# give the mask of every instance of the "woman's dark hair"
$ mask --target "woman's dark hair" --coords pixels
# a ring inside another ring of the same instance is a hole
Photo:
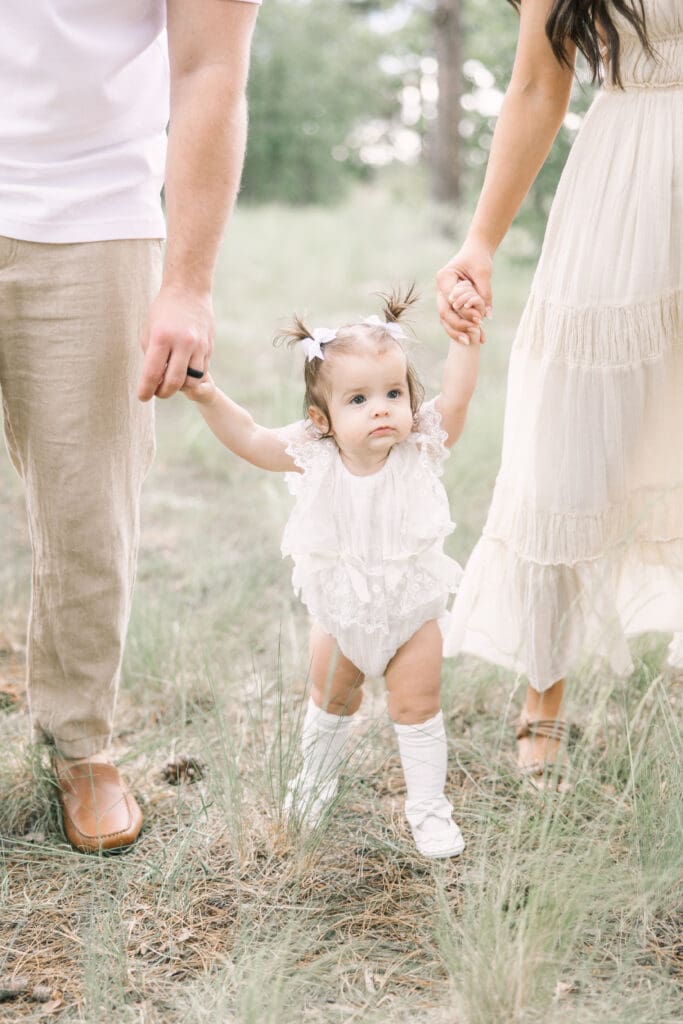
[[[653,50],[647,33],[643,0],[554,0],[546,25],[546,32],[554,54],[560,63],[569,65],[566,47],[568,42],[573,42],[586,59],[592,73],[594,82],[602,80],[602,69],[603,57],[608,62],[611,82],[622,88],[620,69],[620,42],[612,13],[617,12],[627,20],[635,30],[646,52],[652,57]],[[518,11],[522,0],[508,0]]]
[[[371,325],[360,323],[349,323],[339,328],[337,337],[325,347],[325,351],[332,350],[336,352],[349,351],[356,343],[356,336],[360,331],[377,333],[377,344],[384,345],[391,343],[398,344],[405,354],[407,363],[407,382],[413,416],[417,415],[424,398],[424,390],[407,349],[401,341],[394,339],[379,325]],[[327,436],[331,436],[331,424],[326,395],[325,360],[314,358],[305,361],[304,368],[305,395],[303,403],[304,417],[308,418],[310,406],[318,408],[326,418],[328,426]],[[405,313],[419,298],[412,284],[405,292],[395,290],[387,294],[382,294],[384,323],[395,323],[402,319]],[[312,335],[302,318],[296,315],[291,326],[278,334],[274,340],[274,344],[285,343],[291,347]]]

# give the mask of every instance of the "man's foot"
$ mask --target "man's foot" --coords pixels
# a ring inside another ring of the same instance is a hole
[[[418,850],[423,856],[431,858],[445,858],[459,855],[464,850],[465,844],[459,828],[452,818],[452,804],[442,795],[436,799],[419,801],[419,800],[406,801],[405,810]]]
[[[99,756],[76,760],[68,760],[56,756],[52,764],[58,788],[64,828],[67,839],[75,848],[83,852],[100,852],[120,849],[131,845],[139,835],[143,822],[141,809],[123,781],[116,767]]]
[[[566,784],[562,778],[568,774],[568,761],[563,746],[566,742],[568,731],[566,723],[562,719],[540,718],[532,718],[524,708],[518,723],[516,734],[517,742],[517,763],[520,773],[526,778],[540,791],[549,788],[566,789]]]

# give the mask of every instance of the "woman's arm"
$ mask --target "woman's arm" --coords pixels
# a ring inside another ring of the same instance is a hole
[[[522,0],[518,43],[512,75],[495,129],[484,184],[465,242],[459,252],[437,275],[438,306],[443,325],[453,339],[473,325],[451,308],[450,293],[459,279],[466,278],[472,281],[489,311],[492,305],[491,284],[492,259],[548,154],[566,113],[572,85],[575,48],[568,44],[567,50],[570,66],[562,66],[554,56],[544,29],[553,0]]]
[[[286,451],[287,443],[278,430],[265,428],[256,423],[248,411],[233,401],[216,386],[211,377],[207,377],[198,382],[189,378],[182,391],[197,404],[204,419],[218,440],[235,454],[254,465],[267,470],[285,472],[301,472],[292,458]]]

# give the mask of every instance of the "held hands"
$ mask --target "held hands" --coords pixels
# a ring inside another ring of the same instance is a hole
[[[437,307],[443,327],[452,340],[467,343],[475,338],[476,331],[482,344],[485,340],[485,336],[479,325],[484,315],[490,317],[492,313],[491,277],[492,273],[492,253],[485,245],[467,241],[460,250],[437,274]],[[479,303],[464,299],[455,289],[462,283],[467,283],[478,296]]]
[[[200,405],[208,405],[212,403],[217,395],[218,389],[213,379],[207,371],[202,379],[197,379],[190,376],[187,377],[184,384],[180,390],[189,399]]]
[[[139,399],[146,402],[153,397],[168,398],[186,385],[188,367],[206,373],[213,349],[214,335],[214,321],[210,294],[204,294],[175,286],[164,285],[151,305],[147,325],[140,343],[145,354],[138,392]]]
[[[454,285],[449,294],[450,305],[454,312],[463,319],[467,321],[469,325],[466,332],[458,332],[457,341],[468,346],[472,343],[477,345],[483,343],[485,339],[480,324],[485,312],[484,302],[469,280],[461,279]]]

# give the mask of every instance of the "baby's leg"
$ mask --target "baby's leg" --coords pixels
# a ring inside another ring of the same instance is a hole
[[[395,724],[421,724],[432,718],[440,712],[440,697],[442,654],[442,634],[436,621],[432,620],[423,625],[396,653],[389,663],[385,674],[388,697],[389,714]]]
[[[389,712],[394,723],[407,790],[406,812],[418,849],[428,857],[445,857],[459,854],[465,846],[460,831],[451,816],[452,807],[444,795],[447,766],[447,744],[440,702],[440,691],[442,652],[442,635],[437,623],[432,620],[424,625],[395,654],[386,670]]]
[[[342,654],[335,639],[323,630],[318,624],[314,622],[310,636],[310,662],[311,698],[318,708],[337,716],[351,716],[358,710],[362,699],[362,685],[365,677],[356,666]]]
[[[409,802],[435,800],[443,795],[447,765],[447,744],[440,705],[441,655],[442,636],[437,623],[432,620],[421,627],[413,637],[399,649],[387,667],[386,673],[389,713],[395,725],[406,783]]]
[[[301,818],[311,825],[316,823],[336,793],[339,771],[345,755],[354,713],[359,707],[362,697],[361,687],[365,676],[339,651],[336,641],[315,623],[311,631],[310,659],[311,695],[303,724],[302,741],[303,764],[301,772],[291,783],[285,805],[286,812],[290,812],[295,804]]]

